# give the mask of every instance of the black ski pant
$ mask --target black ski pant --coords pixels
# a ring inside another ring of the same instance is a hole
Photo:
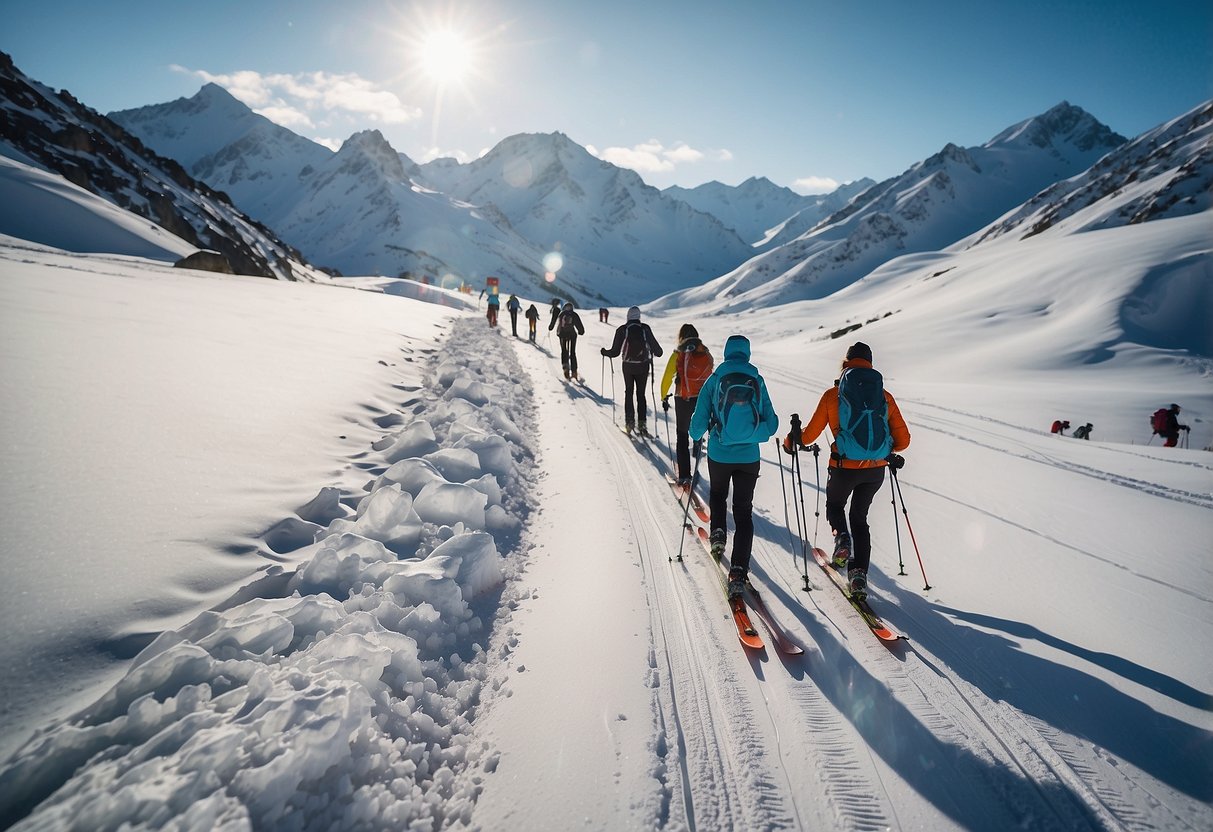
[[[510,309],[509,312],[511,320],[512,333],[514,337],[518,337],[517,328],[518,313],[517,310]]]
[[[826,492],[826,519],[835,535],[848,532],[848,516],[850,523],[849,531],[852,543],[850,567],[868,571],[871,554],[871,537],[867,517],[870,506],[885,477],[885,466],[870,468],[852,468],[832,467],[828,469]],[[850,502],[849,512],[845,509],[848,498]]]
[[[710,483],[709,500],[711,534],[727,533],[727,502],[731,485],[734,528],[734,535],[730,560],[731,566],[742,569],[747,575],[751,558],[754,529],[752,510],[753,498],[760,469],[760,461],[749,463],[729,463],[719,462],[708,458]]]
[[[561,351],[561,360],[562,368],[572,376],[577,377],[577,364],[576,349],[577,333],[569,335],[558,335]]]
[[[647,403],[645,391],[649,368],[648,364],[634,364],[625,362],[622,366],[622,373],[625,384],[625,401],[624,405],[625,423],[629,425],[645,425],[647,420]]]
[[[697,403],[697,398],[684,399],[676,396],[674,400],[674,404],[676,427],[676,447],[677,473],[678,479],[689,479],[692,475],[689,435],[689,424]]]

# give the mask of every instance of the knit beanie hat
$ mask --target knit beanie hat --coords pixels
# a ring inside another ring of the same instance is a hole
[[[633,306],[628,309],[626,316],[627,322],[639,321],[641,316],[638,306]]]
[[[871,363],[873,359],[871,348],[866,344],[862,342],[857,342],[848,349],[845,358],[846,360],[859,359],[864,360]]]

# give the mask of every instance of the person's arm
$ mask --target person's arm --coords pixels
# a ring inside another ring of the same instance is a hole
[[[704,384],[697,399],[696,406],[691,418],[688,428],[688,436],[693,441],[698,441],[708,431],[712,404],[718,382],[717,378],[714,373]]]
[[[676,363],[678,352],[674,351],[670,356],[663,375],[660,390],[661,398],[663,399],[670,394],[670,390],[673,380],[676,375]]]
[[[764,427],[767,429],[768,437],[773,436],[778,432],[779,426],[779,420],[772,403],[764,380],[760,378],[761,406],[761,413]]]
[[[663,351],[652,332],[651,328],[646,323],[645,328],[646,336],[649,343],[649,348],[652,355],[658,357],[663,356]]]
[[[801,441],[803,445],[809,446],[820,436],[829,422],[831,411],[837,412],[837,387],[832,387],[823,393],[814,412],[809,421],[802,431]]]
[[[890,430],[893,440],[893,452],[899,452],[907,448],[910,443],[910,434],[905,421],[893,396],[886,390],[885,395],[888,408],[888,417]]]
[[[579,335],[584,335],[585,331],[583,324],[578,314],[574,313],[574,325]]]
[[[625,335],[625,327],[619,327],[616,331],[612,346],[601,353],[610,358],[619,357]]]

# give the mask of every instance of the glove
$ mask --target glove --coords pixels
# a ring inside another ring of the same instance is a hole
[[[670,396],[668,395],[662,397],[662,410],[668,412],[670,408],[669,400]]]
[[[607,348],[603,347],[605,348],[600,348],[600,354],[603,356],[608,356],[608,352]]]
[[[800,437],[796,436],[794,432],[789,432],[785,437],[783,441],[783,448],[786,453],[792,454],[796,453],[799,448],[804,447]]]
[[[886,459],[887,464],[892,468],[896,470],[904,467],[905,461],[904,457],[895,453],[891,453]]]
[[[699,459],[701,455],[702,451],[702,439],[698,439],[693,444],[692,453],[694,458]]]
[[[1180,429],[1184,431],[1190,431],[1190,426],[1186,425],[1179,425]]]

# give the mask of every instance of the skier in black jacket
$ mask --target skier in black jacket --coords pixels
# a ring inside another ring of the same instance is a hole
[[[640,322],[640,309],[633,305],[627,312],[627,322],[617,329],[612,347],[600,349],[601,354],[611,358],[622,355],[622,371],[625,383],[625,430],[630,434],[635,428],[641,436],[647,437],[647,403],[644,389],[653,357],[663,356],[663,351],[648,325]]]

